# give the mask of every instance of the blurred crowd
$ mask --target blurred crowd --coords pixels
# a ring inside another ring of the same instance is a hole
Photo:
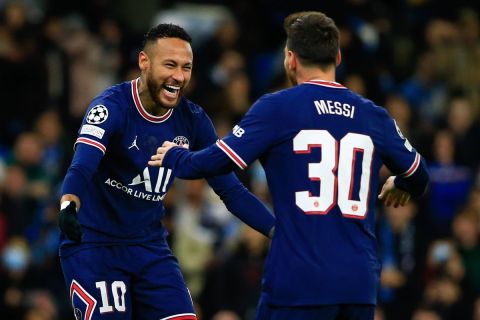
[[[108,86],[138,77],[137,56],[144,31],[158,22],[173,22],[183,26],[193,35],[194,73],[187,96],[206,110],[214,122],[220,137],[230,130],[261,94],[287,87],[283,74],[283,19],[288,13],[301,10],[320,10],[334,18],[340,29],[343,61],[337,72],[337,81],[388,109],[407,138],[426,157],[431,176],[431,187],[426,197],[398,209],[377,208],[377,234],[383,267],[376,320],[480,320],[480,149],[475,144],[480,141],[480,2],[474,1],[397,0],[393,1],[369,0],[306,1],[244,0],[218,1],[101,0],[79,1],[43,0],[0,1],[0,234],[0,313],[3,320],[61,320],[73,318],[57,256],[59,231],[56,224],[60,186],[73,152],[72,146],[84,112],[90,100]],[[177,182],[166,199],[167,215],[164,222],[170,232],[169,241],[180,263],[197,308],[199,320],[252,320],[260,288],[262,268],[269,243],[263,236],[243,225],[229,213],[203,180]],[[270,203],[264,172],[257,163],[239,174],[242,181],[265,202]],[[384,169],[383,179],[390,174]]]

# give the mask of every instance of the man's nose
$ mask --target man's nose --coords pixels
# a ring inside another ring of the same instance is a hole
[[[173,72],[172,78],[178,82],[184,82],[185,78],[185,76],[183,70],[180,68],[176,68],[174,74]]]

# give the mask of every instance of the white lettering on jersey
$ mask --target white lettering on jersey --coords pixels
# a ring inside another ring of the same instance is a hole
[[[130,186],[138,185],[143,183],[145,186],[146,191],[151,192],[152,192],[152,189],[150,176],[149,172],[148,167],[146,167],[143,172],[143,181],[141,175],[139,174],[135,177],[129,185]]]
[[[246,131],[239,126],[237,124],[233,129],[233,131],[232,129],[234,135],[240,138],[245,132]]]
[[[346,103],[342,103],[338,101],[326,100],[314,100],[314,104],[318,114],[321,115],[325,114],[334,115],[338,115],[354,119],[353,118],[355,110],[355,106],[352,106]]]
[[[166,168],[160,167],[155,188],[152,192],[152,187],[149,170],[147,166],[142,173],[143,174],[139,174],[133,178],[131,183],[127,186],[120,182],[114,179],[108,178],[104,183],[112,187],[122,191],[128,195],[139,199],[151,201],[162,201],[166,195],[167,187],[171,177],[172,177],[172,170],[170,169],[164,170]],[[141,185],[139,184],[144,184],[145,192],[128,187],[130,186]]]
[[[93,125],[85,124],[81,127],[80,134],[84,134],[89,135],[102,139],[103,136],[105,132],[105,130],[99,127]]]

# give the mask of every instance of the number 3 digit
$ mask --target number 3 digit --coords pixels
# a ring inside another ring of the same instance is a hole
[[[364,218],[367,212],[372,159],[374,148],[373,142],[369,136],[353,133],[349,133],[340,140],[340,148],[338,152],[338,144],[334,137],[327,130],[301,130],[293,140],[293,151],[298,154],[310,154],[312,148],[319,147],[321,151],[321,162],[308,164],[308,173],[310,180],[321,181],[319,196],[312,196],[309,190],[295,192],[296,205],[307,214],[327,214],[336,203],[344,216],[354,218]],[[363,153],[362,170],[360,179],[359,200],[352,200],[352,193],[354,182],[356,157],[358,153]],[[338,166],[337,176],[334,174]],[[338,200],[335,199],[338,191]]]

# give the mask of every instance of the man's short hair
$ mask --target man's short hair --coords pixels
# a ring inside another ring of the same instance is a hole
[[[179,26],[174,24],[166,23],[162,23],[152,28],[144,35],[144,39],[142,45],[143,50],[150,43],[154,43],[157,39],[166,38],[178,38],[183,40],[191,44],[192,40],[190,36],[186,31],[186,30]]]
[[[287,34],[287,41],[286,45],[288,49],[292,51],[300,58],[301,62],[307,65],[317,64],[323,66],[336,63],[336,58],[339,48],[339,31],[333,20],[321,12],[307,11],[294,13],[286,17],[284,21],[284,28]]]

